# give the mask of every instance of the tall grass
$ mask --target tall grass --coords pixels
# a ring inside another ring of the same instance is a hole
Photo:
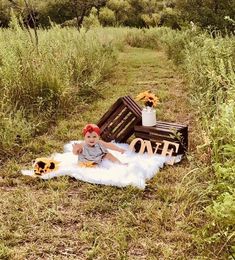
[[[201,151],[206,153],[209,159],[209,166],[204,166],[207,171],[207,175],[211,176],[207,191],[209,191],[211,203],[207,207],[209,222],[202,230],[204,249],[213,245],[214,254],[220,257],[226,252],[231,258],[235,256],[235,172],[234,164],[235,142],[235,46],[234,36],[228,37],[211,37],[207,33],[189,31],[177,32],[168,31],[161,40],[166,44],[169,56],[174,60],[176,64],[180,64],[190,84],[191,90],[191,100],[200,119],[200,123],[204,138],[204,143],[201,144]]]
[[[198,175],[204,174],[204,181],[200,176],[203,190],[206,184],[208,188],[203,191],[198,191],[202,200],[197,202],[202,207],[206,207],[204,212],[207,216],[207,222],[200,229],[196,238],[202,254],[212,255],[220,258],[227,257],[234,259],[235,255],[235,171],[234,165],[235,143],[235,43],[234,36],[230,36],[222,37],[219,35],[211,37],[208,33],[197,30],[195,31],[191,30],[175,31],[168,28],[158,28],[145,31],[139,30],[130,30],[126,36],[125,42],[132,46],[138,47],[157,48],[162,47],[166,50],[168,57],[174,61],[179,67],[185,75],[190,85],[190,99],[195,109],[196,114],[201,131],[198,135],[202,137],[202,142],[197,149],[207,157],[204,164],[200,164]]]
[[[1,140],[0,147],[1,153],[6,154],[10,152],[13,146],[17,145],[14,140],[17,136],[23,142],[48,128],[48,124],[57,120],[58,116],[66,116],[79,107],[80,103],[87,99],[91,102],[100,95],[99,84],[109,73],[115,62],[115,51],[114,46],[110,40],[106,39],[100,39],[98,33],[81,31],[80,33],[74,28],[66,28],[62,29],[56,26],[49,30],[38,30],[39,43],[37,47],[32,42],[27,30],[21,28],[14,20],[10,29],[0,31],[0,101],[1,105],[0,109],[1,128],[0,132]]]

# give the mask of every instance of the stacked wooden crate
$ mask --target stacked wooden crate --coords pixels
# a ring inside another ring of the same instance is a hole
[[[164,140],[180,144],[177,154],[183,154],[187,151],[188,147],[188,126],[186,125],[168,122],[158,121],[156,125],[151,127],[141,126],[141,113],[142,109],[130,96],[126,96],[118,99],[102,117],[97,124],[101,130],[101,138],[105,141],[127,142],[129,137],[134,134],[136,138],[140,138],[144,140],[149,140],[151,143],[154,150],[157,142],[162,144],[162,146],[159,146],[158,153],[161,153],[163,146],[163,142]],[[138,143],[136,149],[138,150]],[[174,152],[173,155],[177,155]]]

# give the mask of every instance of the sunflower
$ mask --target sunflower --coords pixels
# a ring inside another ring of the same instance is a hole
[[[141,92],[141,93],[137,95],[136,100],[139,101],[143,101],[144,105],[150,107],[156,107],[158,105],[159,101],[159,100],[152,92],[148,90],[148,91]]]

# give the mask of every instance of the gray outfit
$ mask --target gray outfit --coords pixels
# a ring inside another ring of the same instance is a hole
[[[93,146],[94,147],[88,146],[86,143],[83,147],[83,150],[81,154],[78,155],[78,162],[89,162],[91,161],[98,164],[101,163],[101,162],[103,158],[108,152],[108,151],[104,146],[99,143],[98,143]]]

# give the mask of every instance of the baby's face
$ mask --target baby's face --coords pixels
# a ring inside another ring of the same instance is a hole
[[[99,135],[95,132],[94,131],[90,133],[88,132],[87,132],[84,138],[86,144],[90,146],[94,146],[98,141],[99,139]]]

